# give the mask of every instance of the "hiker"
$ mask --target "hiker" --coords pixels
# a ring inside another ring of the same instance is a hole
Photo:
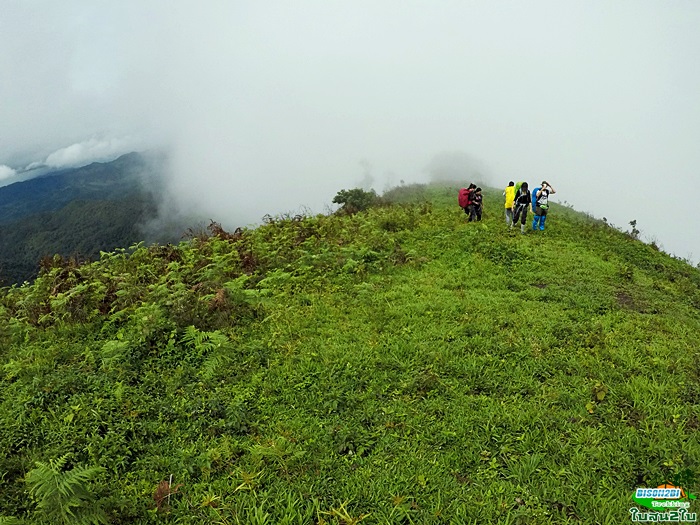
[[[532,229],[536,230],[538,226],[542,232],[545,228],[545,224],[547,213],[549,207],[548,200],[549,195],[557,192],[547,181],[542,181],[541,187],[535,189],[532,195],[532,199],[534,216],[532,225]]]
[[[477,187],[474,191],[472,197],[471,208],[469,216],[469,222],[472,222],[474,220],[481,221],[482,216],[483,204],[482,199],[481,188]]]
[[[516,191],[514,182],[510,181],[508,186],[504,189],[503,195],[505,198],[505,210],[506,226],[512,226],[513,222],[514,204],[514,200]]]
[[[474,196],[474,190],[476,190],[476,184],[471,183],[468,188],[463,188],[459,190],[459,205],[464,211],[467,216],[471,216],[472,203]]]
[[[459,190],[459,198],[458,202],[460,207],[462,207],[465,213],[469,216],[472,202],[473,198],[474,190],[476,189],[476,185],[472,183],[467,188],[463,188]]]
[[[521,233],[525,235],[525,226],[528,209],[530,208],[531,202],[531,194],[528,188],[528,183],[523,181],[514,200],[514,213],[513,222],[511,225],[511,229],[520,219],[521,223]]]

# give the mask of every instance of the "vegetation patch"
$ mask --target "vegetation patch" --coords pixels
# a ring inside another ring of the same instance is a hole
[[[698,270],[600,222],[553,204],[545,232],[514,233],[505,227],[500,192],[486,192],[483,221],[468,224],[451,188],[425,186],[399,188],[363,209],[323,216],[268,217],[260,227],[226,232],[215,222],[176,245],[137,245],[103,254],[92,263],[58,257],[45,260],[35,283],[3,289],[0,298],[0,488],[0,523],[335,523],[622,523],[629,519],[632,490],[670,482],[697,494],[700,457],[697,428],[700,399]]]

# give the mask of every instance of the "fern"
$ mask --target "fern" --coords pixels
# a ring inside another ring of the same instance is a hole
[[[87,483],[106,470],[101,467],[76,467],[69,471],[62,472],[68,457],[63,456],[55,460],[50,460],[48,464],[40,462],[35,462],[37,467],[27,473],[25,480],[29,487],[30,495],[36,503],[38,512],[43,519],[49,523],[56,523],[80,525],[104,524],[108,523],[106,516],[99,506],[93,505],[94,497],[87,487]]]
[[[215,378],[224,368],[229,366],[233,360],[232,356],[230,354],[222,353],[218,353],[208,358],[202,365],[200,373],[205,380],[210,380]]]
[[[230,340],[226,335],[217,330],[212,332],[201,331],[193,326],[188,326],[185,331],[182,337],[184,343],[187,348],[194,351],[197,355],[202,356],[214,350],[221,348],[228,348],[230,345]]]

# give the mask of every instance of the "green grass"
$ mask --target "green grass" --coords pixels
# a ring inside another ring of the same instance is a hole
[[[414,203],[375,208],[357,215],[278,220],[238,235],[194,239],[174,247],[144,247],[103,255],[102,261],[77,268],[58,263],[30,286],[5,290],[0,299],[0,447],[0,514],[38,523],[44,516],[29,497],[24,476],[39,463],[66,457],[70,468],[104,467],[105,471],[86,486],[112,523],[622,523],[628,521],[632,490],[676,479],[697,494],[700,451],[697,435],[700,382],[697,336],[700,325],[700,272],[604,224],[560,206],[552,207],[545,232],[507,231],[499,192],[487,192],[484,221],[471,225],[456,204],[456,190],[436,187],[407,187],[392,196]],[[172,477],[172,487],[156,493],[159,483]]]

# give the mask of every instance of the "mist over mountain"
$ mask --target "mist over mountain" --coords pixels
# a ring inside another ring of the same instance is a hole
[[[20,219],[37,213],[58,210],[75,200],[113,200],[122,199],[134,193],[149,191],[154,188],[156,172],[145,156],[137,153],[129,153],[111,162],[103,163],[96,162],[82,167],[52,171],[28,180],[14,183],[0,188],[0,224]]]
[[[6,82],[0,83],[0,182],[12,180],[29,166],[66,167],[108,158],[117,153],[161,147],[171,150],[167,179],[169,204],[161,212],[211,213],[228,229],[260,219],[260,211],[278,213],[305,206],[320,211],[338,189],[371,177],[424,183],[422,169],[437,152],[463,150],[488,163],[504,187],[509,180],[552,181],[559,199],[620,225],[637,219],[642,236],[681,256],[700,255],[700,241],[683,231],[695,206],[693,188],[700,163],[700,113],[697,106],[700,70],[695,67],[700,7],[696,2],[667,3],[654,1],[608,3],[536,1],[524,3],[470,2],[451,0],[433,4],[359,1],[340,5],[312,0],[289,3],[194,2],[77,0],[72,2],[4,2],[0,26],[0,65]],[[657,192],[640,190],[664,182],[662,204]]]

